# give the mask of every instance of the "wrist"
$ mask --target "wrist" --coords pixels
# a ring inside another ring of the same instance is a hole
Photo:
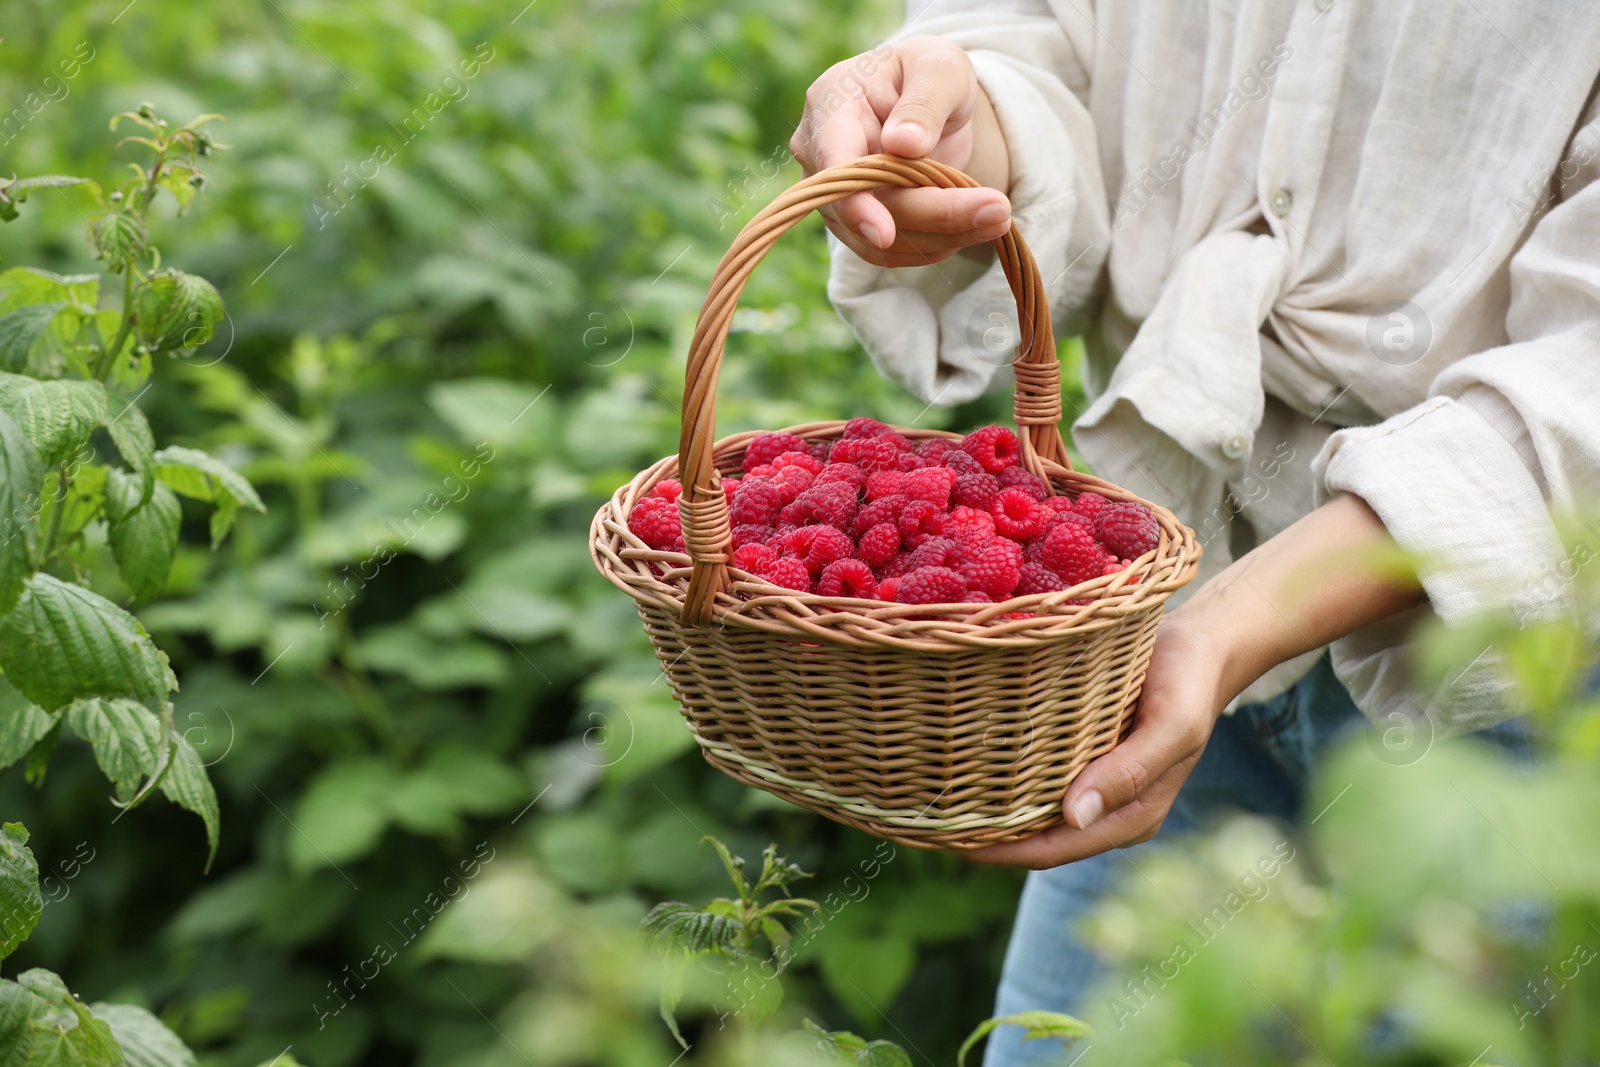
[[[966,169],[969,175],[982,185],[999,190],[1009,197],[1011,189],[1011,178],[1008,146],[996,112],[986,92],[974,77],[976,100],[972,121],[973,135],[971,156]]]

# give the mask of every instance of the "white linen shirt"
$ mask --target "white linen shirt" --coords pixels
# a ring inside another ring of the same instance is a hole
[[[1490,654],[1437,693],[1415,692],[1405,639],[1430,614],[1456,624],[1510,604],[1525,618],[1567,609],[1563,547],[1552,516],[1600,493],[1600,8],[1558,0],[1212,0],[1208,3],[1136,3],[1131,0],[912,0],[913,16],[898,36],[937,34],[963,46],[995,108],[1010,151],[1014,218],[1047,278],[1058,336],[1083,335],[1089,408],[1076,414],[1073,439],[1096,473],[1173,509],[1205,543],[1201,580],[1341,491],[1363,497],[1400,544],[1423,555],[1424,606],[1333,643],[1334,668],[1366,715],[1462,732],[1509,715],[1500,666]],[[1008,378],[1016,311],[999,266],[959,256],[931,267],[877,269],[835,241],[828,293],[884,373],[930,402],[959,403]],[[1279,667],[1240,699],[1261,699],[1289,686],[1316,654]]]

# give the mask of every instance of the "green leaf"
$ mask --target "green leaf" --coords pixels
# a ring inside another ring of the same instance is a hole
[[[113,273],[119,273],[144,253],[148,238],[144,226],[132,214],[124,212],[111,212],[91,220],[89,230],[90,242],[96,256],[106,262],[108,270]]]
[[[507,858],[487,867],[479,865],[477,880],[465,878],[454,903],[426,899],[416,902],[422,906],[398,922],[408,940],[425,932],[417,946],[419,958],[441,958],[480,963],[513,963],[522,961],[571,922],[574,912],[566,896],[525,861]]]
[[[223,304],[219,293],[206,279],[167,267],[153,274],[136,292],[134,302],[136,330],[141,340],[157,353],[197,347],[210,340],[223,317]]]
[[[44,465],[52,466],[74,454],[87,440],[93,429],[105,420],[107,404],[104,386],[98,381],[59,380],[41,380],[21,375],[0,373],[0,408],[14,418],[34,444]]]
[[[40,891],[38,865],[32,853],[26,846],[29,836],[22,824],[13,822],[0,827],[0,960],[8,956],[33,932],[45,905]]]
[[[890,934],[876,937],[834,938],[820,939],[820,970],[826,986],[857,1019],[866,1022],[876,1019],[880,1011],[887,1011],[911,974],[917,952],[909,939]]]
[[[207,873],[215,857],[220,837],[220,810],[217,797],[198,752],[181,735],[176,738],[176,748],[170,766],[160,783],[163,794],[172,802],[201,817],[205,827],[208,849],[205,869]]]
[[[1058,1038],[1069,1039],[1088,1036],[1090,1032],[1088,1025],[1080,1020],[1064,1014],[1046,1011],[1026,1011],[987,1019],[978,1025],[963,1043],[958,1052],[958,1067],[964,1067],[966,1055],[977,1042],[1001,1025],[1019,1026],[1025,1030],[1024,1039]]]
[[[64,302],[53,302],[20,307],[0,318],[0,371],[21,371],[27,364],[28,355],[35,342],[45,331],[56,314],[68,304]]]
[[[195,499],[216,504],[219,510],[213,516],[211,529],[214,548],[226,533],[239,506],[247,506],[259,512],[265,512],[266,508],[254,489],[244,477],[218,459],[198,450],[170,445],[153,455],[156,476],[179,494]],[[218,514],[224,516],[219,526]]]
[[[0,180],[0,192],[15,202],[23,202],[31,191],[43,188],[60,188],[78,185],[88,185],[98,187],[98,183],[91,179],[64,175],[42,175],[10,180]]]
[[[347,760],[327,766],[300,797],[288,842],[288,855],[292,868],[304,872],[362,857],[376,847],[390,821],[388,798],[400,777],[387,761],[373,757]]]
[[[121,575],[136,597],[144,598],[158,592],[165,584],[177,551],[181,519],[181,506],[175,493],[165,484],[155,483],[149,497],[141,502],[143,488],[140,480],[119,470],[111,469],[104,488],[109,541]]]
[[[40,572],[28,578],[22,598],[10,613],[0,618],[0,668],[23,694],[46,711],[52,711],[85,696],[126,696],[157,703],[178,686],[165,655],[154,644],[140,623],[130,614],[96,593]]]
[[[44,969],[33,969],[20,974],[16,983],[36,998],[43,1006],[31,1019],[33,1032],[24,1065],[43,1067],[119,1067],[126,1062],[109,1026],[72,995],[58,976]]]
[[[127,1067],[197,1067],[197,1062],[193,1052],[151,1012],[135,1005],[96,1003],[90,1009],[93,1015],[107,1024],[126,1057]]]
[[[123,406],[122,410],[108,420],[104,426],[125,463],[133,470],[142,474],[142,499],[148,497],[154,484],[155,463],[154,459],[155,443],[147,418],[135,402],[129,401]]]
[[[711,914],[685,903],[669,901],[654,906],[641,923],[641,931],[649,947],[664,955],[675,953],[692,956],[729,951],[736,945],[742,930],[741,924],[726,916]]]
[[[24,580],[33,570],[33,560],[37,539],[37,515],[40,503],[39,495],[44,475],[36,449],[18,424],[10,415],[0,410],[0,612],[10,611],[22,593]]]
[[[87,312],[92,312],[99,303],[99,274],[61,275],[31,267],[16,267],[0,273],[0,315],[7,314],[27,305],[55,302],[72,303]]]
[[[126,803],[138,793],[140,784],[155,770],[161,755],[163,732],[159,718],[141,703],[124,698],[112,699],[93,697],[70,704],[65,713],[68,726],[81,738],[90,743],[99,767],[113,783],[118,799]]]
[[[0,768],[9,766],[25,756],[33,747],[55,724],[57,717],[45,712],[27,699],[6,678],[0,677]]]
[[[37,788],[42,786],[47,770],[49,760],[59,742],[63,719],[57,715],[49,729],[29,750],[26,756],[24,772],[25,780]]]

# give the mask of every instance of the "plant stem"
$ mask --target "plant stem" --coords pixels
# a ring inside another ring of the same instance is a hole
[[[95,370],[95,379],[104,381],[108,377],[116,358],[132,329],[134,318],[132,300],[134,265],[130,262],[124,265],[125,278],[124,283],[123,318],[118,332],[110,345],[103,351]]]
[[[40,562],[42,567],[47,564],[54,552],[56,541],[61,527],[71,480],[68,474],[67,461],[61,461],[58,473],[58,486],[54,506],[41,549]]]

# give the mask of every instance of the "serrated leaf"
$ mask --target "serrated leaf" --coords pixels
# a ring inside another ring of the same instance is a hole
[[[59,311],[68,305],[64,302],[51,302],[20,307],[0,318],[0,371],[20,371],[26,366],[29,352]]]
[[[150,275],[146,283],[137,290],[134,299],[136,330],[141,340],[157,353],[197,347],[210,340],[223,317],[223,303],[220,295],[207,279],[171,268],[167,268]]]
[[[34,1017],[32,1039],[24,1065],[43,1067],[121,1067],[125,1060],[109,1026],[72,995],[58,975],[44,969],[31,969],[18,976],[17,983],[43,1003],[43,1010]]]
[[[0,182],[0,192],[4,192],[12,201],[23,202],[30,191],[43,188],[59,188],[80,185],[89,185],[98,187],[98,183],[91,179],[80,177],[61,175],[40,175]]]
[[[178,736],[171,764],[161,782],[162,793],[172,802],[201,817],[205,827],[208,849],[205,869],[208,873],[218,847],[220,835],[220,810],[217,797],[198,752],[182,736]]]
[[[86,311],[92,312],[99,303],[99,274],[58,275],[48,271],[30,267],[17,267],[0,272],[0,314],[7,314],[27,305],[55,302],[64,302],[74,304]]]
[[[161,754],[163,732],[159,718],[141,703],[124,698],[112,699],[94,697],[74,702],[65,711],[67,724],[79,737],[91,744],[97,764],[113,784],[119,800],[129,801],[138,793],[140,784],[154,771]]]
[[[979,1024],[963,1043],[958,1052],[958,1067],[965,1067],[965,1058],[973,1046],[995,1029],[1002,1025],[1018,1026],[1024,1029],[1024,1039],[1058,1038],[1067,1039],[1088,1036],[1090,1032],[1089,1025],[1069,1015],[1046,1011],[1026,1011],[991,1018]]]
[[[39,494],[43,481],[43,470],[36,449],[18,424],[10,415],[0,410],[0,612],[10,611],[22,593],[24,578],[33,571],[33,559],[37,538],[37,514],[40,504]]]
[[[46,711],[53,711],[85,696],[125,696],[159,703],[178,685],[166,658],[134,616],[92,591],[39,572],[26,581],[24,594],[11,612],[0,618],[0,669],[23,694]]]
[[[89,230],[90,242],[97,257],[105,261],[111,273],[119,273],[143,253],[147,243],[147,234],[143,225],[131,214],[124,212],[112,212],[92,219]]]
[[[157,476],[181,495],[206,502],[214,502],[229,496],[238,504],[250,507],[259,512],[265,512],[265,506],[249,482],[235,470],[216,458],[198,450],[170,445],[153,455]]]
[[[196,1055],[154,1015],[145,1009],[134,1005],[102,1003],[94,1003],[89,1010],[95,1017],[107,1024],[125,1056],[127,1067],[197,1067]]]
[[[149,497],[155,483],[154,438],[146,416],[134,400],[121,405],[121,410],[107,420],[104,426],[125,463],[141,476],[141,501]],[[108,405],[108,411],[117,404]]]
[[[57,717],[45,712],[30,701],[5,679],[0,676],[0,768],[4,768],[23,758],[57,721]]]
[[[654,906],[641,923],[641,931],[648,946],[662,954],[679,953],[691,956],[727,951],[736,944],[742,931],[741,924],[728,917],[709,913],[685,903],[668,901]]]
[[[106,417],[107,402],[104,386],[98,381],[59,380],[41,380],[21,375],[0,372],[0,409],[12,416],[34,444],[43,465],[51,466],[71,456],[86,442],[90,434]]]
[[[0,959],[7,957],[30,935],[43,912],[44,904],[39,885],[39,874],[36,860],[27,844],[29,834],[22,824],[13,822],[0,827],[0,918]]]
[[[177,551],[181,520],[181,506],[175,493],[165,484],[155,483],[149,497],[141,502],[143,487],[139,478],[114,469],[108,472],[104,491],[110,545],[121,575],[136,597],[143,598],[158,592],[165,584]]]

